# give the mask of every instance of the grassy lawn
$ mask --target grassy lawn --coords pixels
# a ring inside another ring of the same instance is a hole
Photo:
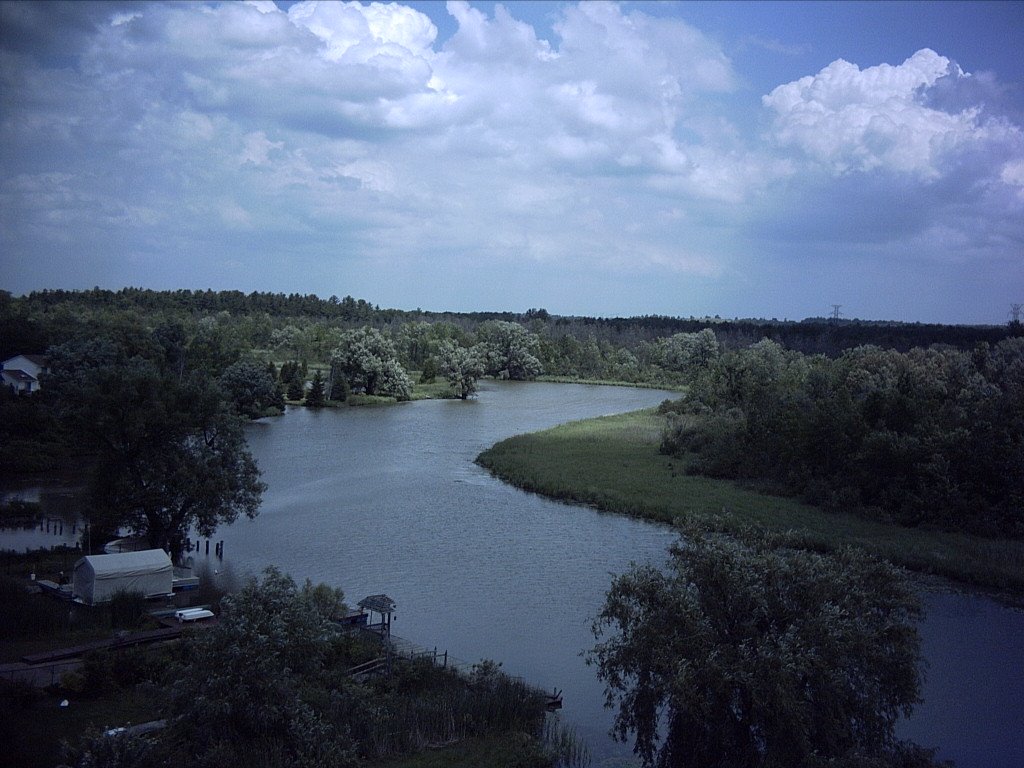
[[[939,575],[968,583],[1024,593],[1024,542],[1006,541],[884,524],[849,514],[832,513],[789,499],[760,493],[729,481],[686,475],[681,461],[658,453],[664,417],[651,410],[570,423],[551,429],[502,441],[478,456],[478,462],[502,479],[524,489],[566,501],[593,505],[601,509],[668,523],[692,522],[728,532],[750,527],[781,534],[798,546],[825,551],[846,545],[856,545],[909,569]]]

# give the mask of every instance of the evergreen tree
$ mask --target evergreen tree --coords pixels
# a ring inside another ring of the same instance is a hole
[[[319,369],[314,372],[309,390],[307,391],[305,399],[305,405],[312,407],[322,407],[325,403],[325,383]]]

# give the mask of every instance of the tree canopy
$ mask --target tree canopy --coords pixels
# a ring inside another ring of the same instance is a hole
[[[440,370],[447,380],[453,392],[461,399],[465,400],[476,391],[477,380],[483,375],[484,365],[480,357],[478,346],[469,349],[459,346],[451,341],[445,341],[440,346],[438,354],[440,362]]]
[[[237,413],[248,418],[253,419],[273,413],[281,413],[285,406],[283,389],[275,380],[274,375],[266,365],[252,360],[240,360],[230,365],[221,375],[219,379],[222,388]]]
[[[518,323],[495,320],[482,323],[477,332],[478,339],[484,353],[485,372],[490,375],[517,380],[533,379],[543,371],[543,367],[536,355],[539,350],[539,341],[537,336]]]
[[[240,515],[256,516],[264,486],[259,480],[259,471],[245,443],[240,420],[225,405],[223,393],[212,379],[196,373],[181,379],[140,357],[127,358],[113,343],[98,341],[66,345],[52,350],[48,397],[54,397],[80,437],[94,447],[97,459],[91,482],[91,520],[112,531],[122,526],[146,537],[150,546],[166,549],[174,558],[181,553],[187,533],[194,527],[201,535],[211,536],[219,525],[232,522]]]
[[[728,351],[695,372],[684,409],[691,413],[675,420],[665,434],[664,452],[691,457],[693,470],[715,476],[757,478],[816,503],[911,525],[927,524],[984,535],[1024,536],[1024,338],[1009,338],[993,346],[981,344],[969,352],[938,346],[904,353],[867,345],[846,351],[840,358],[808,357],[766,339],[745,349]]]
[[[298,587],[291,578],[272,568],[264,572],[262,580],[250,580],[242,590],[222,600],[222,613],[217,624],[188,638],[186,655],[188,666],[174,688],[172,728],[188,758],[183,762],[203,766],[240,765],[251,745],[264,745],[275,752],[280,764],[308,768],[342,768],[356,764],[355,749],[345,723],[333,723],[303,698],[307,683],[323,673],[332,634],[329,621],[343,606],[343,594],[323,585]]]
[[[635,750],[646,766],[743,767],[766,766],[797,768],[835,761],[875,760],[877,765],[897,765],[913,754],[927,761],[927,754],[894,738],[894,725],[919,700],[921,662],[916,622],[920,615],[919,599],[895,568],[851,549],[834,556],[775,548],[766,540],[739,541],[695,533],[670,549],[667,567],[637,566],[615,579],[593,629],[599,642],[588,657],[606,686],[607,705],[617,707],[613,734],[623,741],[635,735]]]
[[[341,335],[341,339],[331,358],[333,376],[345,378],[352,390],[361,390],[368,395],[389,395],[401,400],[411,397],[412,383],[399,362],[394,344],[386,334],[375,328],[365,326],[358,329],[347,331]]]

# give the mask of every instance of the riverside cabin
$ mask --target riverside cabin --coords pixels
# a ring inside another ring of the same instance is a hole
[[[131,552],[86,556],[77,561],[73,569],[72,590],[74,599],[89,606],[109,601],[116,592],[137,592],[148,598],[171,596],[173,592],[173,570],[170,558],[161,548]]]

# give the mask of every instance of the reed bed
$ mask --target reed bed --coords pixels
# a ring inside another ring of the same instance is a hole
[[[510,438],[483,452],[476,461],[501,479],[525,490],[569,502],[664,523],[698,525],[729,534],[752,528],[787,536],[794,545],[824,551],[855,545],[911,570],[932,574],[980,587],[993,588],[1024,596],[1024,541],[991,539],[924,528],[909,528],[867,519],[851,513],[829,511],[728,481],[688,474],[686,461],[658,453],[664,418],[651,410],[564,424],[549,430]]]

